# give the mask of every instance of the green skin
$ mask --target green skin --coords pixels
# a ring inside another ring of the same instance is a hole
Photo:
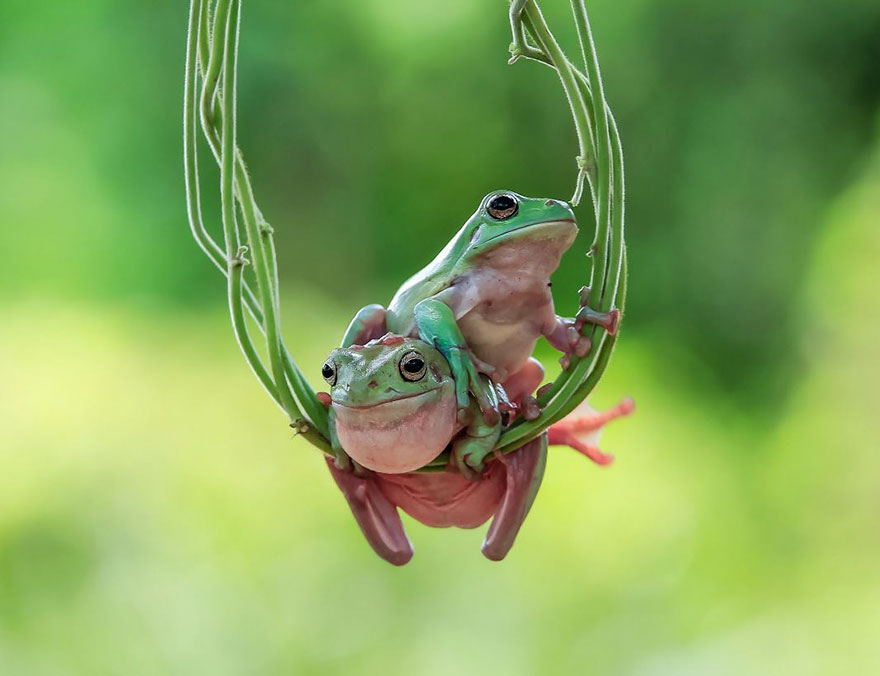
[[[462,426],[456,414],[455,385],[448,362],[439,351],[421,340],[389,335],[361,346],[335,349],[330,355],[324,367],[325,379],[330,386],[330,423],[331,439],[339,468],[349,468],[349,456],[355,462],[350,467],[359,472],[361,467],[385,473],[406,473],[422,467],[437,457],[455,437],[452,447],[453,455],[460,471],[468,476],[472,469],[467,463],[477,457],[481,461],[495,446],[501,431],[500,420],[486,422],[473,402],[469,424]],[[423,366],[414,372],[406,372],[404,364]]]
[[[589,342],[579,334],[580,322],[602,323],[611,319],[582,307],[575,320],[558,317],[554,311],[549,279],[578,232],[572,212],[566,203],[551,199],[525,197],[509,191],[488,193],[475,212],[433,261],[411,278],[398,291],[387,308],[372,304],[359,311],[345,333],[341,346],[361,345],[388,332],[409,337],[418,337],[438,349],[447,360],[453,374],[459,418],[464,424],[471,414],[471,394],[488,424],[494,424],[498,417],[494,387],[480,373],[503,385],[515,403],[535,390],[544,372],[531,357],[536,341],[543,335],[558,350],[583,356],[589,348]],[[501,213],[496,208],[500,196],[516,204],[511,214]],[[476,470],[483,469],[482,458],[472,453],[468,466]]]

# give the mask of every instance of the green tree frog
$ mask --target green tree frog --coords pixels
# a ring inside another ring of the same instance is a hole
[[[388,334],[369,343],[334,350],[323,365],[322,375],[330,387],[330,422],[331,440],[341,467],[347,467],[349,457],[362,467],[383,473],[405,473],[421,468],[433,460],[447,447],[454,436],[452,451],[461,471],[468,473],[464,458],[478,458],[480,462],[495,446],[500,435],[501,419],[485,422],[474,402],[468,424],[464,426],[457,417],[455,386],[449,364],[439,351],[424,341]]]
[[[509,551],[537,493],[543,474],[548,443],[569,445],[602,465],[612,460],[597,448],[599,430],[610,420],[629,413],[633,406],[628,399],[602,415],[583,405],[571,416],[551,427],[547,433],[511,453],[490,458],[480,472],[470,478],[459,464],[471,451],[484,458],[496,444],[501,426],[488,424],[477,414],[463,430],[456,414],[457,402],[449,365],[440,352],[421,340],[389,335],[364,345],[334,350],[321,370],[331,389],[319,395],[330,408],[331,437],[339,458],[348,459],[339,449],[342,445],[356,464],[353,471],[328,457],[328,466],[369,543],[380,556],[399,566],[412,557],[412,547],[401,524],[398,507],[428,526],[474,528],[494,517],[481,550],[490,560],[501,560]],[[431,462],[449,446],[452,450],[452,461],[459,465],[458,471],[444,471],[444,463]],[[413,472],[431,463],[436,472]]]
[[[498,416],[491,383],[480,377],[481,372],[502,385],[513,402],[531,394],[543,378],[543,367],[530,356],[540,335],[565,354],[586,355],[590,342],[577,330],[582,322],[598,323],[613,333],[617,329],[618,311],[602,314],[583,306],[574,320],[562,318],[555,314],[549,279],[578,232],[573,213],[565,202],[542,198],[529,198],[507,190],[488,193],[468,220],[434,260],[408,280],[393,297],[387,309],[373,304],[359,311],[348,328],[342,342],[343,347],[365,343],[388,332],[409,337],[419,337],[439,350],[449,363],[454,380],[459,418],[467,420],[471,392],[488,423]]]

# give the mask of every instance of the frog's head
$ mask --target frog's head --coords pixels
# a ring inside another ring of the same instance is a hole
[[[364,345],[333,350],[322,369],[322,374],[331,388],[330,393],[337,437],[344,450],[361,465],[373,470],[386,473],[404,473],[420,468],[435,458],[446,446],[458,428],[454,383],[448,363],[439,351],[420,340],[388,335]]]
[[[491,192],[483,198],[479,207],[462,228],[461,239],[467,242],[464,258],[469,259],[482,258],[497,250],[508,248],[523,252],[539,250],[546,253],[548,261],[556,260],[552,266],[554,270],[562,254],[573,242],[578,231],[573,212],[567,203],[554,199],[526,197],[507,190]]]

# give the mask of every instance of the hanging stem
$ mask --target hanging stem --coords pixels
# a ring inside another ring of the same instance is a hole
[[[579,149],[579,153],[577,157],[578,169],[575,192],[571,200],[573,206],[579,203],[583,189],[583,182],[592,164],[592,130],[585,102],[577,85],[571,64],[550,31],[539,8],[535,2],[528,2],[523,9],[523,14],[526,18],[531,32],[536,42],[556,69],[573,117]]]
[[[238,245],[238,234],[235,222],[233,185],[236,167],[236,84],[237,52],[240,16],[240,0],[231,0],[225,28],[225,48],[223,52],[223,121],[221,137],[221,199],[227,255],[232,260],[231,250]],[[301,416],[300,411],[288,387],[280,347],[280,336],[277,318],[278,308],[270,273],[270,265],[266,258],[264,239],[265,228],[258,228],[252,193],[239,194],[245,229],[252,254],[257,283],[262,302],[268,356],[280,402],[292,420]],[[214,21],[217,26],[221,16],[219,11]],[[214,42],[215,48],[219,41],[215,38]]]
[[[607,311],[615,307],[622,311],[625,291],[625,248],[623,234],[624,206],[623,175],[623,159],[618,130],[604,97],[596,52],[586,12],[581,0],[571,0],[585,67],[584,74],[568,62],[560,50],[553,48],[555,41],[535,2],[529,2],[523,14],[523,22],[543,54],[529,50],[521,56],[547,64],[555,69],[566,87],[563,73],[570,73],[576,82],[580,100],[584,108],[582,116],[574,116],[576,129],[580,119],[589,119],[591,138],[595,152],[596,188],[591,184],[596,222],[596,233],[591,250],[592,258],[588,302],[591,308]],[[595,326],[587,326],[594,347],[584,360],[573,356],[570,365],[538,399],[543,413],[534,421],[519,420],[503,434],[499,442],[499,451],[508,452],[536,437],[552,424],[571,412],[592,390],[608,364],[616,339]]]
[[[323,450],[330,448],[321,436],[328,437],[326,409],[321,405],[281,340],[280,333],[277,267],[270,228],[257,208],[243,158],[237,145],[233,144],[235,161],[233,188],[246,226],[255,224],[259,235],[257,241],[262,247],[260,251],[250,238],[254,233],[253,226],[249,231],[249,242],[254,253],[259,288],[261,279],[268,279],[272,301],[261,305],[247,283],[242,280],[240,287],[246,307],[263,333],[267,336],[270,358],[280,350],[280,361],[283,377],[279,379],[276,371],[276,381],[281,383],[281,391],[287,391],[286,403],[283,407],[291,417],[299,418],[296,428]],[[233,36],[228,35],[229,0],[218,0],[213,22],[214,32],[212,37],[209,30],[210,22],[207,5],[199,0],[198,30],[196,41],[204,84],[199,102],[202,127],[212,153],[222,168],[221,130],[228,126],[223,124],[226,103],[217,88],[224,63],[230,53],[237,50],[237,20]],[[199,218],[195,221],[194,234],[211,259],[226,273],[226,258],[204,227],[199,210]],[[268,274],[264,276],[260,274],[256,260],[259,253],[264,253],[261,262],[268,265]],[[187,168],[187,180],[197,186],[194,166]],[[188,137],[187,145],[195,147],[194,131]],[[273,326],[277,339],[273,341],[267,328]],[[192,123],[195,115],[194,111],[186,117]],[[194,93],[186,96],[189,103],[193,101]],[[187,66],[192,74],[192,56]],[[273,350],[272,342],[276,342],[278,349]],[[235,38],[231,43],[225,37]],[[189,81],[195,81],[194,73]],[[293,390],[292,396],[288,384]]]
[[[204,226],[198,180],[197,144],[195,132],[196,124],[196,54],[206,11],[203,0],[194,0],[191,4],[187,50],[187,62],[185,79],[184,128],[184,161],[188,216],[193,235],[199,245],[209,258],[229,279],[229,299],[234,331],[240,347],[249,365],[273,400],[280,404],[275,386],[265,369],[249,337],[241,310],[241,267],[244,262],[240,252],[234,257],[223,251],[211,237]]]

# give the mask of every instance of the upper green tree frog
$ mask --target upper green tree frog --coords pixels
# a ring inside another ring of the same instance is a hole
[[[556,316],[549,281],[564,252],[571,246],[578,231],[572,210],[566,203],[554,199],[530,198],[505,190],[493,192],[484,197],[476,211],[433,261],[409,279],[393,297],[387,309],[373,304],[360,310],[344,335],[342,347],[365,343],[388,332],[406,336],[418,336],[438,349],[449,362],[455,384],[457,406],[461,420],[467,420],[470,390],[488,422],[498,416],[491,384],[478,375],[484,373],[502,385],[513,402],[532,393],[543,378],[543,367],[531,357],[537,339],[543,334],[556,349],[583,357],[589,349],[589,341],[580,334],[578,321],[604,325],[611,333],[616,330],[618,313],[602,314],[583,307],[574,321]]]

